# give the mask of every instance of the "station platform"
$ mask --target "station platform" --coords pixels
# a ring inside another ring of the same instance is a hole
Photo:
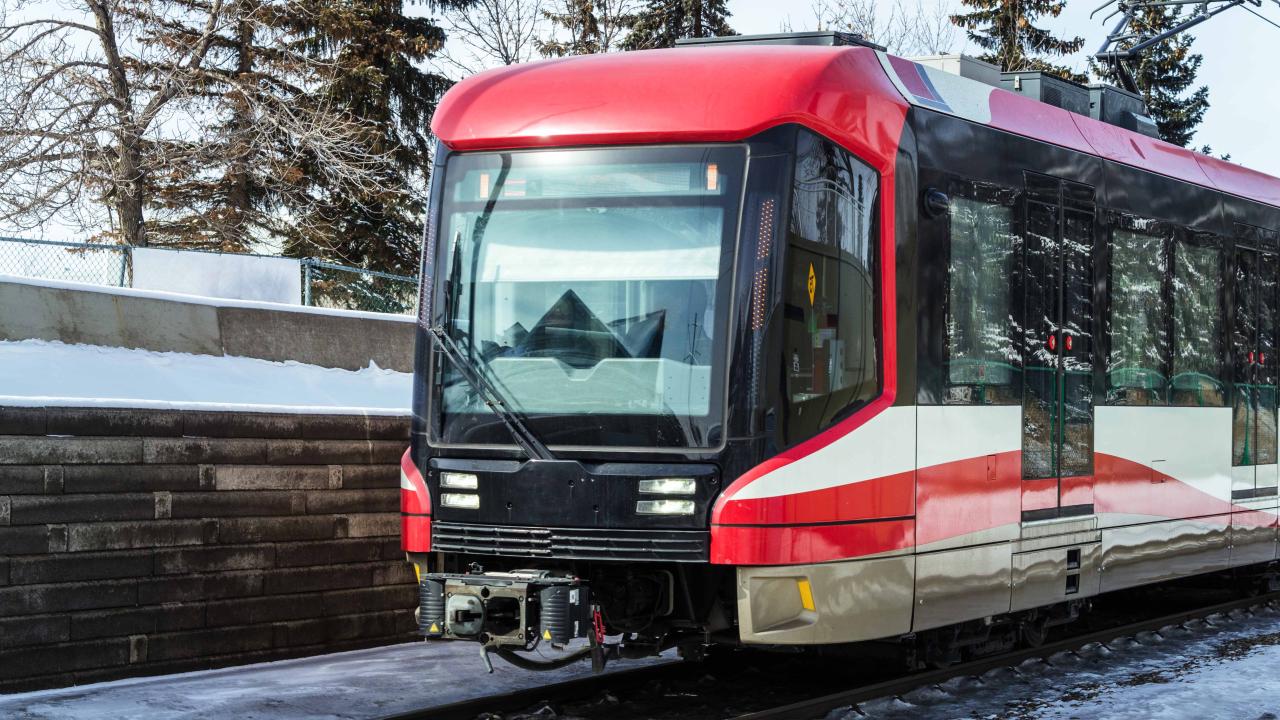
[[[590,674],[590,663],[585,661],[560,670],[535,672],[518,669],[495,658],[495,674],[487,674],[475,643],[434,644],[417,642],[306,658],[171,675],[129,679],[89,685],[0,696],[0,718],[7,720],[118,720],[128,718],[155,720],[266,720],[372,720],[473,698],[554,683]]]

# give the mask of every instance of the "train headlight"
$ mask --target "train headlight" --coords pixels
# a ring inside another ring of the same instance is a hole
[[[639,500],[636,505],[636,513],[644,515],[692,515],[695,511],[695,504],[693,500],[675,499],[665,499],[661,500]]]
[[[672,495],[693,495],[696,491],[696,480],[687,478],[665,478],[661,479],[645,479],[639,481],[639,492],[643,494]]]
[[[478,487],[478,479],[477,475],[468,473],[448,472],[442,472],[440,484],[442,488],[470,490],[476,490]]]
[[[441,496],[441,506],[462,509],[478,509],[480,506],[480,497],[475,494],[453,493],[443,493]]]

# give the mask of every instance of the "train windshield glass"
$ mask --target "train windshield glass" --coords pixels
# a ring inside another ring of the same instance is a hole
[[[665,447],[713,447],[721,441],[727,317],[716,311],[726,309],[746,151],[735,146],[540,151],[454,155],[446,165],[436,277],[440,280],[436,316],[478,372],[483,372],[511,407],[546,444],[564,446]],[[468,383],[441,358],[444,366],[440,399],[442,441],[449,443],[510,444],[510,435]]]

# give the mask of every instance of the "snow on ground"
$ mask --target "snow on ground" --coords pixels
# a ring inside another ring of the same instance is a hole
[[[356,371],[327,368],[290,361],[278,362],[251,358],[214,356],[72,344],[40,340],[0,341],[0,406],[88,406],[356,414],[408,415],[412,392],[412,375],[373,366]]]
[[[884,698],[861,705],[860,711],[835,712],[830,717],[835,720],[874,719],[912,720],[974,718],[1013,719],[1166,720],[1196,719],[1275,720],[1280,713],[1280,684],[1275,680],[1280,661],[1280,609],[1270,606],[1249,613],[1237,612],[1110,643],[1052,656],[1046,661],[1030,661],[1016,668],[995,670],[979,678],[961,678],[939,686],[921,689],[900,698]]]
[[[523,671],[495,659],[495,674],[486,675],[476,643],[420,643],[422,642],[301,659],[151,678],[130,679],[87,686],[0,696],[0,718],[7,720],[115,720],[140,717],[149,720],[250,720],[368,720],[501,692],[545,685],[587,675],[591,670],[587,660],[560,670],[544,672]],[[632,661],[614,667],[635,667],[641,663]]]

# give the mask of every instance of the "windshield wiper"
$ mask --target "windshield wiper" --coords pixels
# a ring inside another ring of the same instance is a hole
[[[557,459],[534,433],[522,422],[518,414],[510,408],[502,394],[484,373],[477,369],[465,356],[455,342],[442,327],[434,326],[429,331],[436,345],[464,379],[470,384],[484,402],[504,423],[515,441],[530,459],[545,460]]]

